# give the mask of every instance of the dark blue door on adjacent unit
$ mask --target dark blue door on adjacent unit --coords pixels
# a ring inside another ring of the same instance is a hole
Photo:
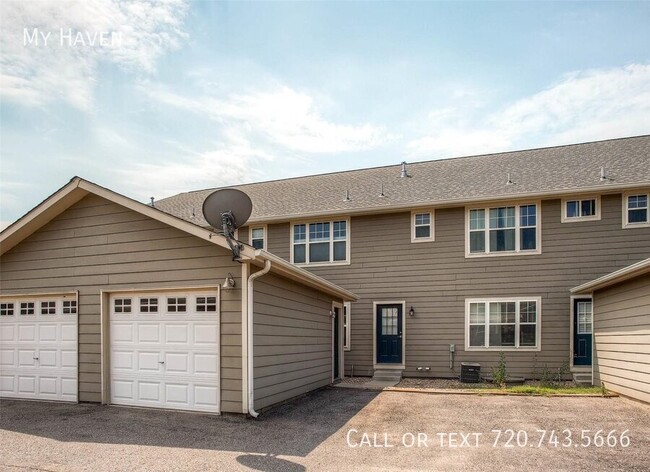
[[[573,325],[574,335],[573,344],[574,348],[573,359],[574,366],[592,366],[592,328],[593,312],[591,299],[574,299],[574,316]]]
[[[384,363],[389,364],[391,363],[402,364],[402,326],[403,310],[401,304],[378,304],[376,310],[376,341],[377,363]]]

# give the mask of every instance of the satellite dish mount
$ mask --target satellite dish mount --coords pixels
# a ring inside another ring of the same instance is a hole
[[[252,203],[248,195],[241,191],[234,189],[221,189],[210,194],[205,200],[202,208],[204,216],[207,222],[216,229],[221,231],[227,242],[232,252],[234,261],[241,261],[241,252],[243,245],[235,239],[235,231],[247,221],[252,211]]]

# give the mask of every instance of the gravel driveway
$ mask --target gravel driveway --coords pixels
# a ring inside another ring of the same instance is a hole
[[[0,470],[87,470],[95,472],[107,470],[252,470],[275,471],[328,470],[465,470],[469,471],[536,470],[603,470],[648,471],[650,461],[650,407],[618,398],[487,397],[368,391],[344,389],[325,389],[270,411],[255,421],[231,416],[218,417],[198,414],[122,408],[83,404],[71,405],[3,400],[0,406]],[[566,429],[572,434],[569,444]]]

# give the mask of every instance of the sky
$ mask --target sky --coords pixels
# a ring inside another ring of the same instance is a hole
[[[650,134],[650,2],[303,2],[129,1],[1,1],[0,6],[0,228],[8,226],[77,175],[143,202],[190,190],[367,167]]]

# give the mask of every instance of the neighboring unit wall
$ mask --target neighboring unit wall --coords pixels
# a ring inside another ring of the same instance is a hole
[[[621,394],[650,403],[650,273],[594,293],[594,385],[604,384],[605,388]]]
[[[359,295],[361,299],[351,307],[352,350],[345,352],[346,375],[354,365],[354,375],[372,375],[373,301],[406,301],[406,312],[413,305],[416,315],[412,318],[405,316],[406,353],[406,376],[418,376],[417,366],[432,367],[429,376],[446,377],[458,375],[460,362],[480,362],[485,373],[498,359],[498,351],[483,352],[465,351],[465,299],[483,297],[541,297],[542,310],[541,323],[541,352],[505,352],[509,373],[531,377],[536,362],[538,374],[546,363],[551,368],[557,368],[570,359],[570,288],[594,279],[648,257],[650,253],[650,228],[621,229],[621,195],[602,196],[602,220],[576,223],[561,223],[560,199],[542,201],[542,255],[465,258],[465,211],[463,207],[435,209],[435,242],[411,243],[410,212],[353,217],[350,224],[351,252],[350,265],[336,266],[306,267],[311,271]],[[288,257],[290,235],[288,225],[268,225],[269,238],[268,251]],[[449,369],[449,346],[452,342],[456,347],[454,369]]]
[[[73,291],[79,290],[79,401],[101,402],[100,355],[100,291],[174,287],[217,286],[229,272],[235,277],[238,289],[221,292],[221,411],[242,412],[241,345],[241,265],[232,262],[229,252],[205,241],[91,194],[74,205],[1,257],[0,262],[0,283],[4,294]]]
[[[330,314],[333,300],[317,291],[272,274],[267,274],[256,280],[254,286],[254,378],[255,408],[260,409],[329,384],[332,380],[332,321]]]

